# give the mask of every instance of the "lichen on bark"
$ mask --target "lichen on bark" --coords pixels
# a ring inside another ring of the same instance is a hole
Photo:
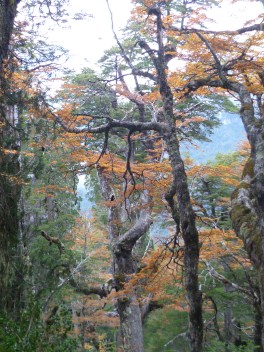
[[[233,193],[232,196],[232,206],[231,217],[234,229],[239,238],[243,241],[246,250],[251,260],[257,268],[259,267],[263,258],[261,244],[261,230],[259,226],[258,217],[255,210],[255,199],[252,193],[251,186],[254,179],[254,166],[251,157],[246,164],[242,175],[242,179],[240,183]]]

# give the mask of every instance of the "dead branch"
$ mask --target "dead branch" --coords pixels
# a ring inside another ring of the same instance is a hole
[[[59,238],[50,236],[44,231],[41,231],[41,235],[50,243],[51,246],[53,243],[57,245],[59,250],[60,254],[61,255],[65,248],[64,244],[63,244]]]
[[[258,300],[259,297],[257,296],[255,292],[252,292],[252,291],[233,282],[221,274],[217,272],[213,266],[207,261],[203,260],[203,261],[207,268],[211,276],[226,285],[230,285],[230,286],[244,294],[254,300]]]
[[[74,288],[76,292],[86,295],[96,294],[96,295],[100,296],[101,299],[109,294],[109,290],[107,286],[104,285],[100,286],[88,287],[82,286],[78,283],[75,281],[73,277],[72,276],[69,280],[70,285]]]
[[[255,24],[247,27],[243,27],[236,30],[226,30],[218,31],[202,29],[188,28],[177,28],[172,26],[168,29],[175,31],[175,32],[188,33],[194,33],[198,31],[201,33],[207,34],[226,35],[231,35],[231,36],[244,34],[245,33],[255,31],[264,31],[264,24],[262,23],[258,24]]]

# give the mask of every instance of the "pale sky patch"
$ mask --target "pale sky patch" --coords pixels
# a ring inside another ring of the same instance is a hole
[[[83,11],[92,16],[83,20],[71,22],[71,28],[62,29],[55,25],[53,30],[49,35],[52,42],[62,46],[70,51],[70,56],[66,66],[78,70],[82,67],[87,67],[96,68],[95,64],[102,56],[105,50],[111,48],[115,43],[114,37],[112,32],[110,16],[107,5],[106,0],[72,0],[69,11],[73,13]],[[130,0],[109,0],[109,2],[113,15],[115,30],[120,29],[125,26],[130,14],[132,6]]]
[[[110,48],[116,44],[112,31],[110,15],[107,5],[106,0],[71,0],[68,10],[71,17],[77,12],[85,12],[91,16],[83,20],[75,21],[70,21],[70,24],[63,28],[59,26],[55,23],[51,23],[52,30],[48,32],[48,41],[52,44],[57,44],[69,50],[69,59],[65,64],[68,68],[79,71],[84,67],[89,67],[94,69],[98,68],[97,62],[103,55],[105,50]],[[208,10],[207,15],[215,18],[215,23],[210,24],[210,29],[221,30],[234,30],[241,27],[246,20],[253,19],[263,12],[263,5],[261,2],[239,1],[234,4],[231,0],[222,2],[222,7],[217,7],[212,10]],[[129,18],[132,7],[131,0],[109,0],[113,16],[115,30],[117,31],[125,26]],[[50,27],[48,23],[46,27]]]

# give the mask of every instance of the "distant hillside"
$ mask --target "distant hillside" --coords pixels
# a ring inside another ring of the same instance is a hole
[[[80,175],[79,178],[79,180],[77,188],[77,193],[80,198],[81,198],[80,205],[80,212],[86,216],[89,217],[91,216],[91,212],[93,204],[89,199],[89,189],[88,191],[85,185],[85,175]]]
[[[184,144],[181,148],[182,152],[187,154],[198,163],[205,163],[210,160],[213,160],[218,153],[228,153],[235,150],[236,148],[242,140],[246,139],[246,134],[241,120],[238,114],[231,114],[225,113],[220,117],[222,123],[219,127],[215,128],[214,133],[210,136],[211,142],[196,142],[196,147]]]
[[[246,136],[243,125],[239,116],[240,115],[224,113],[221,117],[222,124],[215,129],[214,133],[210,136],[211,142],[197,142],[196,147],[188,145],[183,145],[181,149],[183,154],[187,154],[198,163],[205,163],[210,160],[214,160],[215,156],[219,153],[226,153],[234,151],[235,149],[242,140],[246,138]],[[90,202],[85,185],[85,178],[82,174],[79,179],[78,190],[78,194],[82,199],[80,204],[81,212],[88,212],[90,215],[91,209],[93,204]]]

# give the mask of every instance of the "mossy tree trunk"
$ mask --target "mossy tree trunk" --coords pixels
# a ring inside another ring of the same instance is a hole
[[[240,82],[236,82],[223,74],[223,68],[215,52],[206,39],[202,39],[214,57],[217,64],[216,69],[219,79],[212,79],[211,77],[198,79],[189,82],[185,85],[189,92],[194,91],[203,86],[218,87],[232,92],[236,94],[241,104],[240,116],[244,126],[251,149],[250,154],[250,158],[244,169],[241,182],[232,195],[232,209],[231,216],[234,228],[238,236],[243,240],[244,244],[252,263],[259,272],[259,283],[262,324],[262,329],[261,338],[255,337],[256,341],[261,339],[261,345],[260,350],[264,352],[264,115],[263,117],[264,105],[262,94],[255,94],[250,92],[245,84]],[[264,84],[263,71],[257,72],[261,80],[262,87]],[[256,331],[260,331],[259,322]],[[203,38],[201,34],[199,38]]]
[[[232,196],[232,209],[231,216],[235,230],[239,237],[243,240],[244,244],[252,263],[258,271],[259,275],[259,289],[262,321],[261,338],[255,336],[255,340],[261,341],[261,346],[260,350],[264,352],[264,127],[263,104],[261,100],[259,102],[260,106],[255,105],[251,95],[243,85],[239,84],[232,84],[232,90],[236,91],[239,95],[241,103],[240,115],[244,125],[251,148],[250,158],[246,164],[243,173],[241,183],[234,192]],[[258,332],[260,330],[258,323]]]
[[[18,249],[19,235],[19,224],[18,207],[20,196],[20,186],[15,181],[20,169],[18,155],[16,154],[19,150],[18,136],[14,128],[17,123],[17,110],[13,102],[9,100],[8,82],[5,78],[4,73],[4,69],[7,65],[9,45],[14,23],[17,6],[20,0],[0,0],[0,85],[1,89],[0,102],[0,244],[0,285],[1,289],[0,296],[0,313],[15,314],[19,312],[21,300],[21,286],[22,281],[19,270],[16,269],[19,261]],[[10,150],[16,153],[7,153]]]
[[[20,1],[21,0],[1,0],[0,3],[0,63],[1,71],[2,73],[3,63],[6,58],[7,60],[9,47],[10,39],[12,34],[15,16],[16,16],[16,12],[17,6]]]

